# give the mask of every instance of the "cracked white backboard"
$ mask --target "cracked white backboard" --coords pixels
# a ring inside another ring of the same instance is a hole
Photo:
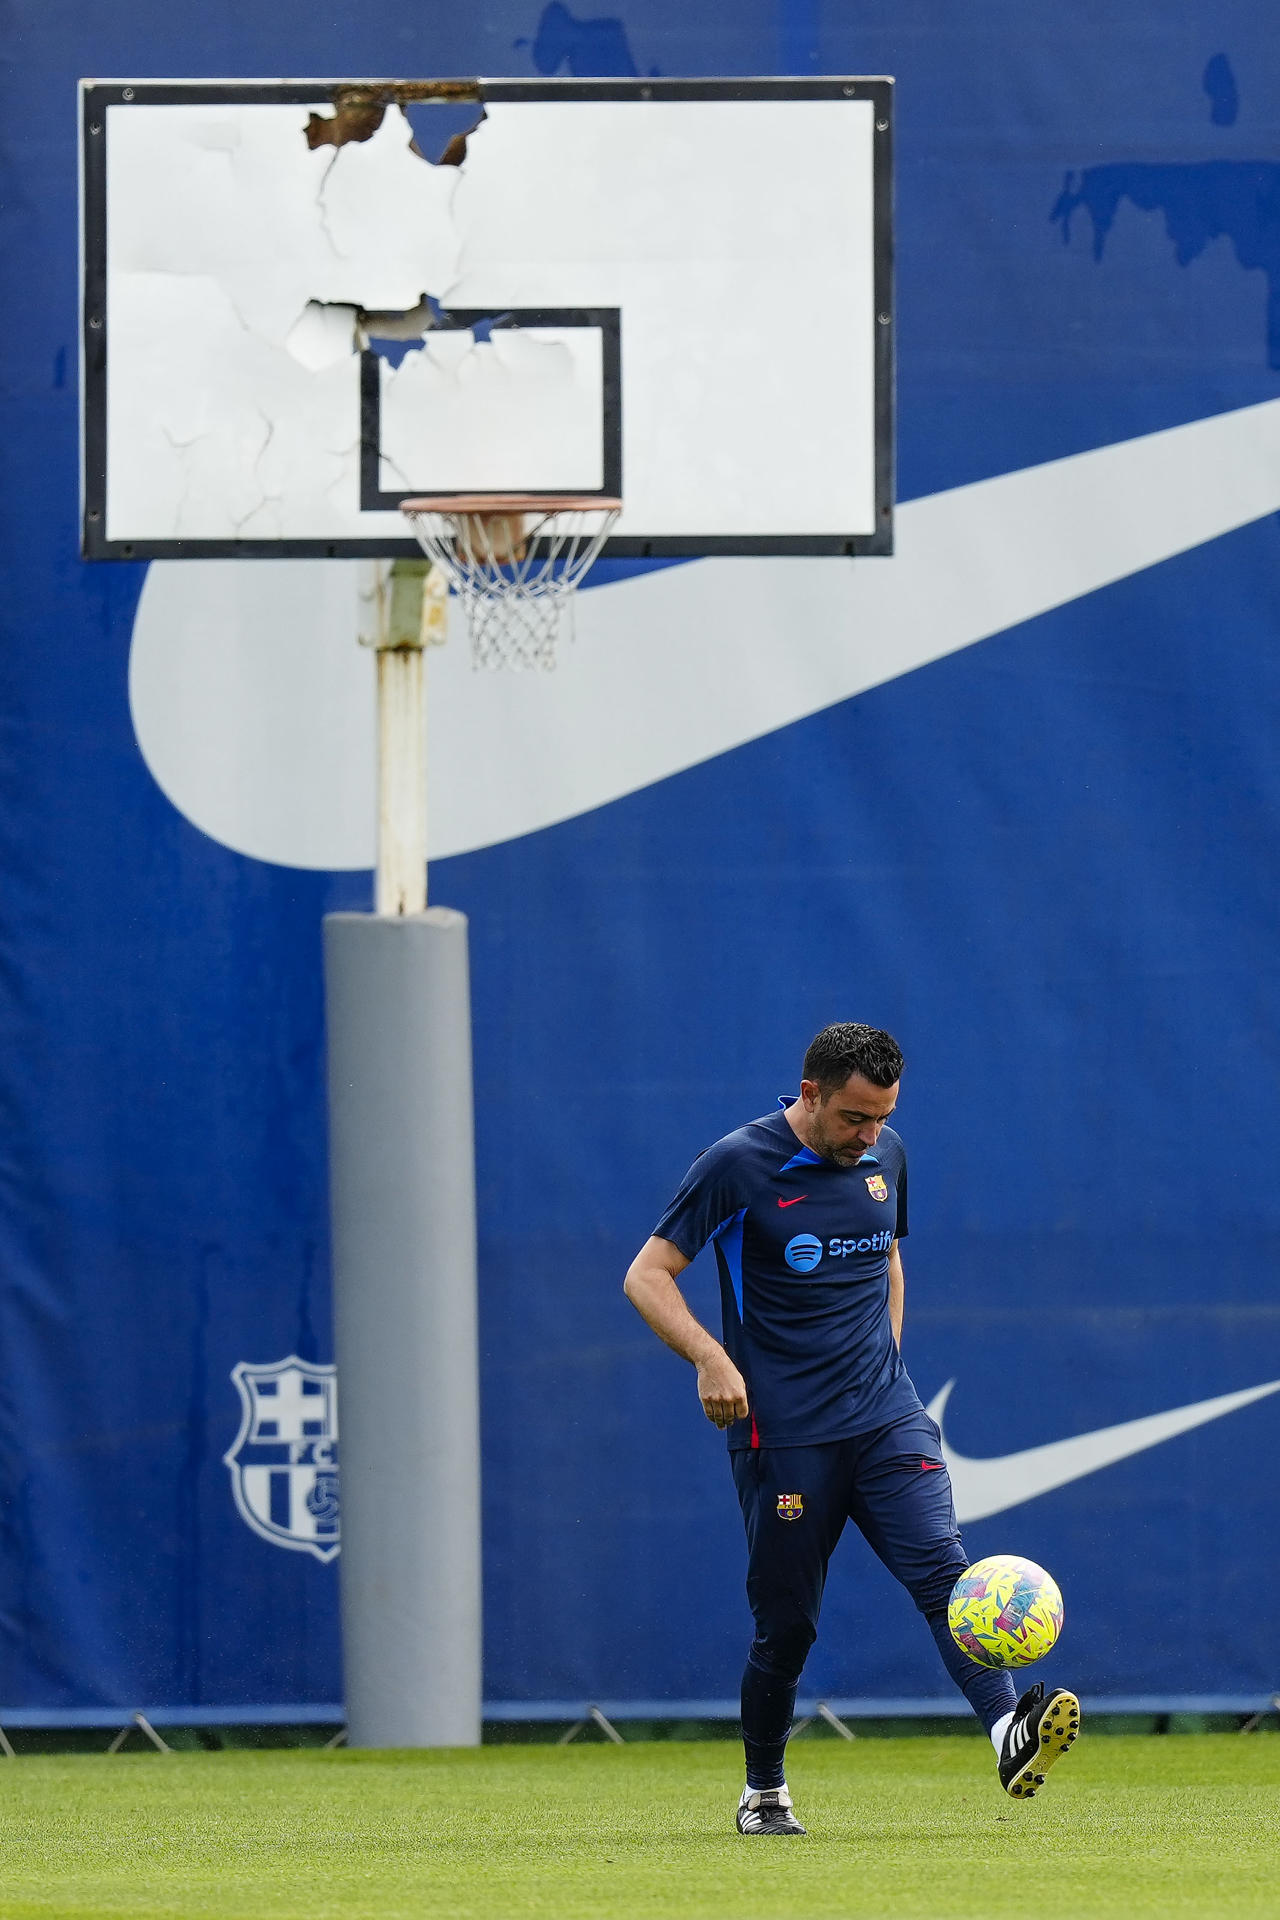
[[[397,508],[402,496],[429,491],[617,493],[625,502],[609,553],[882,552],[891,550],[892,329],[889,158],[891,84],[884,80],[735,82],[193,83],[84,83],[84,541],[90,557],[416,553]],[[474,102],[475,126],[441,161],[413,142],[437,95]]]

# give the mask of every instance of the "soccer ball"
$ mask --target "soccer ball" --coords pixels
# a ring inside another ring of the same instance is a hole
[[[948,1624],[954,1641],[973,1660],[984,1667],[1004,1669],[1026,1665],[1043,1658],[1054,1646],[1063,1624],[1063,1603],[1059,1589],[1049,1574],[1034,1562],[1011,1555],[995,1555],[975,1563],[962,1574],[953,1589],[948,1608]]]

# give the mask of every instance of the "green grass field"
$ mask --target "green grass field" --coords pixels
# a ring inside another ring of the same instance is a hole
[[[809,1916],[998,1920],[1135,1915],[1274,1916],[1280,1909],[1280,1739],[1209,1734],[1203,1737],[1085,1737],[1031,1804],[1019,1806],[998,1792],[990,1753],[979,1739],[810,1740],[794,1749],[788,1773],[809,1839],[773,1842],[738,1838],[729,1824],[739,1785],[739,1751],[728,1742],[489,1748],[465,1752],[372,1755],[305,1751],[0,1759],[0,1915],[6,1920],[38,1916],[227,1916],[229,1920],[409,1920],[409,1916],[679,1916],[683,1920],[809,1920]]]

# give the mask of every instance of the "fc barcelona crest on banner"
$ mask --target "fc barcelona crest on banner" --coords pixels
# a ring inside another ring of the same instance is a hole
[[[794,1521],[803,1516],[803,1496],[798,1493],[781,1493],[777,1499],[777,1511],[780,1518],[785,1521]]]
[[[869,1192],[874,1199],[880,1202],[886,1201],[888,1197],[888,1188],[884,1177],[879,1174],[866,1177],[865,1183]]]
[[[308,1363],[293,1355],[271,1365],[237,1364],[231,1375],[241,1397],[241,1425],[234,1444],[224,1456],[239,1514],[256,1533],[282,1547],[311,1553],[328,1563],[339,1553],[338,1430],[335,1366]]]

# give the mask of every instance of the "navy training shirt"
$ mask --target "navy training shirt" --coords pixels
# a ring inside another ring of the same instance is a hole
[[[831,1443],[888,1424],[921,1405],[892,1335],[888,1310],[888,1257],[893,1241],[907,1234],[907,1159],[900,1137],[886,1125],[873,1149],[849,1167],[826,1161],[802,1144],[782,1111],[748,1123],[701,1153],[653,1231],[692,1260],[709,1240],[714,1243],[720,1278],[724,1345],[745,1379],[751,1416],[727,1429],[730,1448]]]

